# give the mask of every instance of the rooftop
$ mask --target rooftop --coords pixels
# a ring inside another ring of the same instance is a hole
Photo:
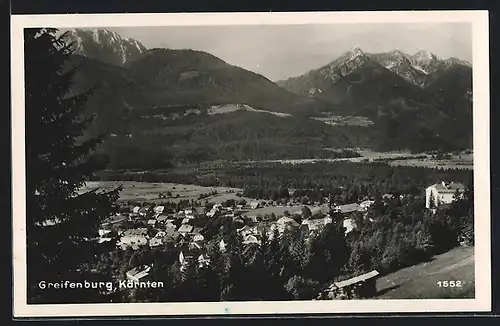
[[[146,235],[147,233],[147,228],[139,228],[135,229],[129,229],[125,231],[124,231],[122,235],[126,236],[139,235]]]
[[[333,283],[337,288],[341,288],[352,285],[357,283],[366,281],[379,275],[379,272],[375,270],[371,271],[371,272],[361,275],[342,281]]]
[[[161,215],[157,217],[157,220],[160,221],[166,221],[168,218],[169,217],[165,215]]]
[[[298,228],[299,224],[293,219],[288,217],[282,217],[276,222],[279,224],[285,224],[293,226],[297,226]]]
[[[182,233],[183,232],[189,233],[190,232],[193,230],[193,226],[191,225],[183,224],[183,226],[182,224],[178,230],[178,232]]]
[[[127,276],[137,278],[135,279],[140,279],[148,275],[151,268],[150,266],[143,266],[141,267],[136,267],[132,269],[127,272]]]
[[[352,204],[340,205],[335,208],[340,212],[343,213],[348,213],[352,212],[359,211],[361,207],[360,206],[358,203],[350,203]]]
[[[437,190],[441,192],[454,192],[458,190],[463,190],[466,188],[465,187],[462,183],[454,182],[449,183],[445,182],[440,182],[442,183],[437,183],[429,187],[435,187],[436,189]]]

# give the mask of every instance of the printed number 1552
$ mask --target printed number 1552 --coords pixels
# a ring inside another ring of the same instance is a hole
[[[449,288],[458,287],[462,287],[462,281],[456,281],[452,280],[448,281],[449,280],[446,280],[442,281],[438,281],[437,284],[439,287],[446,288],[451,287]]]

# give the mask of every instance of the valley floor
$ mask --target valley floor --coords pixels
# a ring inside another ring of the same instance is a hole
[[[474,298],[475,294],[474,275],[474,247],[459,248],[455,248],[448,252],[435,256],[432,261],[405,268],[391,274],[382,277],[377,280],[377,288],[378,294],[377,298],[382,299],[417,299]],[[438,287],[438,281],[461,281],[461,287]]]
[[[259,161],[259,163],[266,162],[274,163],[275,162],[279,163],[300,164],[313,163],[318,161],[337,162],[342,161],[356,163],[365,162],[363,163],[386,162],[392,166],[406,166],[448,169],[464,169],[473,170],[473,156],[472,152],[468,153],[452,154],[454,153],[445,153],[449,157],[436,159],[435,155],[429,154],[414,154],[408,151],[379,152],[365,149],[361,150],[353,149],[348,149],[356,151],[361,155],[358,157],[353,157],[326,159],[295,159],[275,160]]]

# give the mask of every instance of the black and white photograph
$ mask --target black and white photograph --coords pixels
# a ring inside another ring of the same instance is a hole
[[[489,112],[487,12],[430,12],[327,13],[278,13],[70,15],[12,16],[12,98],[15,308],[20,316],[169,315],[439,311],[487,310],[490,306]]]

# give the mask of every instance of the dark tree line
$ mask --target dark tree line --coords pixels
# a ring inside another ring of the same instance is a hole
[[[174,170],[165,172],[147,172],[139,175],[125,172],[101,172],[94,178],[100,180],[127,180],[149,182],[167,182],[193,184],[204,186],[221,186],[243,188],[245,196],[261,199],[285,199],[291,196],[296,198],[305,197],[316,202],[328,197],[331,201],[340,204],[354,202],[362,199],[366,196],[373,197],[379,197],[386,193],[418,196],[423,195],[425,188],[434,183],[445,181],[461,182],[465,184],[470,183],[472,179],[472,171],[457,169],[431,169],[423,167],[392,166],[383,163],[319,162],[306,164],[283,164],[277,163],[244,165],[232,164],[227,164],[213,168],[198,168],[181,174]],[[290,194],[287,189],[295,189],[294,193]]]

